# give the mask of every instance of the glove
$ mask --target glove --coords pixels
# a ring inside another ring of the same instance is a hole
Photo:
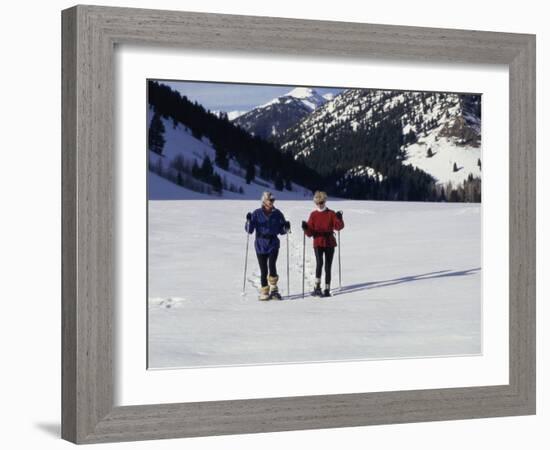
[[[285,232],[286,232],[290,231],[291,227],[291,225],[289,221],[286,221],[284,224],[284,228]]]
[[[305,232],[308,228],[308,226],[306,221],[302,221],[301,227]]]
[[[336,211],[336,217],[340,220],[342,220],[343,214],[343,212],[342,211],[338,211],[337,213]]]
[[[251,221],[252,217],[252,216],[251,212],[248,212],[246,216],[246,220],[249,221]]]

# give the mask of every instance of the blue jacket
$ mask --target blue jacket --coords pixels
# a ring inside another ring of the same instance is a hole
[[[245,231],[251,234],[256,230],[255,245],[256,253],[263,254],[269,254],[280,247],[280,242],[277,235],[282,234],[286,234],[285,224],[286,220],[284,216],[280,210],[273,208],[272,212],[268,215],[264,212],[262,208],[257,208],[252,214],[251,220],[245,223]]]

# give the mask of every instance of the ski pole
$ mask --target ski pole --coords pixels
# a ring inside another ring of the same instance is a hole
[[[289,241],[288,232],[286,241],[287,245],[287,295],[290,296],[290,291],[289,272]]]
[[[245,292],[246,282],[247,265],[248,253],[249,242],[250,234],[248,231],[248,225],[247,227],[247,232],[246,230],[247,237],[246,246],[245,259],[244,272],[243,289],[242,294],[244,295]],[[247,224],[249,223],[248,221]]]
[[[303,261],[302,280],[302,298],[306,297],[305,296],[305,244],[306,238],[305,231],[304,229],[303,236]]]
[[[340,234],[340,230],[338,230],[338,255],[339,273],[339,289],[343,288],[342,287],[341,280],[341,249]]]

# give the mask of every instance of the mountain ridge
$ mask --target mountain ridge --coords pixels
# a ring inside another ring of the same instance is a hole
[[[395,145],[400,145],[396,156],[405,165],[410,165],[432,175],[438,184],[452,183],[454,187],[471,177],[481,177],[481,113],[479,96],[463,94],[350,89],[343,92],[317,109],[280,135],[278,141],[283,151],[291,152],[296,159],[300,159],[314,169],[324,171],[321,165],[332,159],[332,167],[349,170],[357,166],[373,166],[375,170],[384,172],[384,167],[375,155],[377,149],[367,145],[368,138],[380,125],[390,131],[387,125],[391,123],[400,128],[399,137],[395,136]],[[326,157],[321,157],[319,153],[327,152]],[[356,153],[352,158],[348,153]],[[454,170],[455,163],[458,170]]]
[[[262,138],[272,140],[287,129],[307,116],[313,111],[332,99],[328,92],[325,96],[318,93],[314,88],[304,87],[295,87],[288,92],[265,103],[243,114],[239,115],[232,120],[235,124],[239,126],[251,134]]]

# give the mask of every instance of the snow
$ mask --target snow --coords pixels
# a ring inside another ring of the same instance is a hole
[[[206,199],[210,197],[208,195],[186,189],[161,177],[150,171],[148,173],[148,200],[167,200],[196,199]]]
[[[281,96],[271,100],[253,109],[259,109],[267,107],[274,104],[283,103],[287,103],[286,99],[292,97],[301,101],[311,112],[323,104],[327,101],[327,97],[318,94],[316,90],[312,88],[302,87],[296,87],[287,93]]]
[[[481,212],[479,204],[462,204],[360,201],[329,201],[329,207],[343,210],[346,227],[341,233],[342,289],[329,299],[301,297],[302,237],[299,223],[309,215],[313,205],[308,201],[282,200],[276,203],[295,229],[289,236],[290,260],[290,297],[282,301],[257,301],[259,274],[251,236],[245,292],[242,296],[246,235],[243,229],[245,213],[259,206],[259,201],[212,199],[207,200],[149,201],[149,366],[155,368],[306,362],[313,361],[442,356],[480,353],[481,295]],[[314,256],[309,238],[306,243],[306,293],[312,288],[314,277]],[[282,237],[278,266],[282,294],[286,296],[286,237]],[[338,260],[336,254],[333,266],[333,287],[338,287]]]
[[[232,121],[238,117],[248,112],[248,110],[234,110],[236,111],[231,111],[227,112],[228,118],[231,122]]]
[[[231,121],[244,114],[248,112],[248,110],[240,110],[226,111],[215,110],[211,111],[211,112],[219,117],[220,117],[222,113],[228,114],[227,115],[230,122]]]
[[[380,182],[384,180],[385,178],[381,173],[376,171],[374,168],[367,166],[362,165],[358,165],[350,169],[344,174],[344,178],[368,176],[367,177],[371,178],[375,178]]]
[[[209,139],[204,136],[199,140],[194,137],[188,128],[179,123],[174,128],[172,120],[161,118],[165,128],[164,139],[163,157],[149,150],[149,162],[155,167],[160,161],[165,170],[170,167],[170,162],[180,154],[191,166],[196,159],[199,166],[207,155],[214,164],[215,160],[215,151]],[[257,176],[250,184],[246,184],[244,177],[244,171],[240,171],[235,167],[236,163],[230,160],[230,170],[224,170],[213,164],[216,171],[230,185],[234,185],[237,189],[242,186],[243,194],[223,189],[223,199],[259,199],[266,189],[271,190],[278,199],[302,199],[306,196],[310,198],[310,191],[292,182],[292,191],[285,190],[280,192],[275,190],[273,184]],[[219,196],[199,193],[189,190],[155,174],[149,169],[148,174],[148,194],[150,200],[180,200],[202,198],[219,198]],[[148,122],[152,121],[153,113],[152,108],[148,108]],[[258,167],[255,173],[259,173]],[[240,175],[234,172],[242,172]]]
[[[424,123],[436,122],[433,127],[418,135],[416,144],[401,147],[407,156],[403,163],[419,168],[436,178],[437,182],[444,185],[450,182],[455,187],[461,184],[471,174],[475,177],[481,177],[481,171],[477,164],[481,156],[481,147],[463,146],[458,142],[439,135],[442,130],[463,114],[463,110],[460,105],[460,97],[455,94],[446,94],[443,100],[436,100],[435,96],[424,98],[425,94],[416,92],[401,93],[388,91],[368,91],[351,89],[345,91],[315,110],[307,119],[299,123],[295,128],[296,133],[291,133],[292,140],[283,143],[281,148],[293,151],[296,157],[306,157],[315,151],[314,144],[315,138],[322,129],[325,134],[331,134],[340,127],[349,125],[354,131],[367,124],[376,128],[379,122],[373,122],[373,111],[381,105],[383,111],[387,111],[401,104],[410,102],[401,118],[403,125],[402,132],[405,136],[410,130],[415,128],[414,119],[421,115]],[[480,132],[480,119],[464,111],[464,117],[472,129],[478,133]],[[432,149],[434,156],[430,158],[426,157],[428,148]],[[453,168],[455,161],[459,170],[454,173]],[[424,102],[431,107],[424,108]],[[388,98],[383,97],[391,93]]]
[[[420,169],[432,175],[439,184],[445,184],[449,182],[454,186],[458,186],[471,174],[475,177],[481,177],[481,170],[477,163],[481,156],[481,151],[479,147],[465,146],[459,146],[446,137],[440,137],[436,139],[436,133],[432,132],[426,137],[419,139],[417,143],[409,145],[405,148],[407,156],[403,163],[407,165],[411,165]],[[427,156],[428,148],[431,148],[433,154],[432,158]],[[457,165],[458,171],[454,173],[453,168],[455,162]]]
[[[293,89],[287,94],[286,95],[301,99],[306,98],[313,97],[311,96],[317,95],[317,93],[314,89],[305,87],[297,87]]]

